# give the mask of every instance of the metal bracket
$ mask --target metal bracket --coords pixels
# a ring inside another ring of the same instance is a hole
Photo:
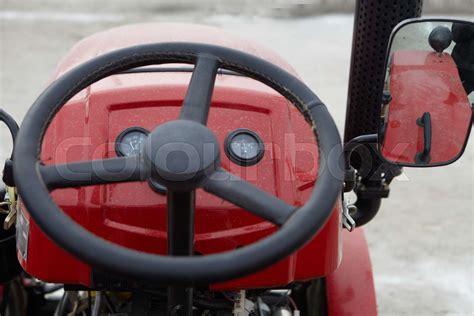
[[[355,229],[356,225],[356,224],[354,220],[349,213],[357,211],[357,207],[353,204],[349,204],[349,202],[344,201],[343,204],[343,214],[342,221],[344,228],[345,228],[350,232],[351,232]]]
[[[237,294],[235,298],[233,313],[234,316],[249,316],[253,310],[254,309],[254,305],[252,301],[248,300],[246,297],[246,291],[244,290],[240,290]]]
[[[388,198],[390,191],[389,185],[387,183],[383,183],[377,186],[368,186],[363,184],[359,184],[356,189],[356,193],[358,198],[361,199]]]
[[[9,210],[7,215],[4,221],[3,226],[4,230],[8,230],[9,229],[16,223],[17,213],[17,204],[16,195],[17,197],[16,189],[15,187],[11,187],[7,186],[7,195],[6,195],[4,204],[8,205]]]

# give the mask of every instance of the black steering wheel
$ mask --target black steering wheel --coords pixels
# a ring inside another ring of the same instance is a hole
[[[343,165],[341,140],[333,120],[326,107],[310,89],[297,78],[269,62],[239,51],[217,46],[191,43],[161,43],[136,46],[114,51],[85,62],[53,82],[37,99],[27,114],[21,126],[15,149],[14,175],[20,196],[29,213],[42,230],[58,245],[73,255],[98,269],[126,277],[165,284],[209,284],[239,277],[258,271],[288,256],[311,239],[327,221],[342,189]],[[180,197],[191,196],[198,187],[251,212],[279,226],[275,233],[253,244],[234,250],[206,256],[164,256],[146,253],[116,245],[97,236],[86,230],[61,211],[49,194],[53,189],[120,182],[145,181],[150,178],[168,187],[168,210],[171,215],[182,207]],[[304,206],[296,208],[220,168],[220,152],[216,138],[206,125],[217,68],[227,69],[255,79],[276,90],[298,108],[312,127],[318,142],[321,158],[317,182],[310,198]],[[45,131],[60,108],[78,92],[101,79],[136,67],[166,63],[183,63],[195,65],[179,119],[160,125],[149,134],[144,155],[45,166],[39,158]]]

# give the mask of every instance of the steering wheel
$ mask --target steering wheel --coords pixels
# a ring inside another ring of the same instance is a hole
[[[38,226],[58,245],[73,255],[98,269],[129,278],[169,284],[210,284],[244,276],[262,269],[288,256],[309,241],[327,221],[342,189],[343,165],[341,140],[333,120],[326,107],[312,91],[297,78],[267,61],[239,51],[212,45],[189,43],[159,43],[135,46],[111,52],[83,63],[56,80],[42,93],[29,110],[20,128],[15,149],[14,177],[23,203]],[[221,253],[203,256],[166,256],[146,253],[111,243],[89,232],[64,213],[52,199],[49,193],[54,189],[122,182],[145,181],[150,178],[166,186],[168,190],[168,211],[170,216],[186,203],[180,200],[184,195],[190,197],[190,207],[194,207],[194,191],[199,187],[277,225],[279,229],[269,236],[248,246]],[[276,90],[299,109],[313,129],[318,142],[321,158],[317,184],[306,204],[297,208],[229,173],[220,167],[220,150],[216,137],[206,126],[216,75],[218,68],[227,69],[255,79]],[[195,64],[194,69],[182,107],[179,119],[160,125],[149,134],[143,155],[52,165],[41,164],[40,153],[45,131],[58,111],[78,92],[103,78],[137,67],[168,63]]]

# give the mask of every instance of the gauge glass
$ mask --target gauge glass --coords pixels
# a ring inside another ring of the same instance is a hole
[[[137,129],[132,129],[124,131],[118,138],[116,150],[118,155],[128,157],[140,155],[143,153],[144,148],[146,139],[148,137],[148,133],[146,130],[135,128]]]
[[[259,144],[257,139],[251,135],[246,133],[237,134],[231,141],[231,144],[230,144],[232,152],[238,157],[245,160],[254,159],[258,156],[259,150]]]
[[[232,161],[238,164],[247,166],[255,164],[262,158],[264,152],[263,143],[259,136],[256,133],[246,129],[239,129],[229,134],[226,140],[226,146],[225,144],[226,153]]]

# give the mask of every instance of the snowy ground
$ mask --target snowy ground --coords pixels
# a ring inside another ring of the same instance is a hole
[[[473,315],[474,260],[473,181],[473,147],[471,141],[463,157],[452,166],[435,169],[405,169],[406,173],[392,184],[391,198],[384,201],[382,210],[375,220],[367,226],[366,230],[372,254],[380,315]],[[136,13],[126,14],[116,10],[111,13],[82,13],[75,9],[73,13],[57,11],[52,8],[46,11],[17,11],[10,8],[0,7],[0,105],[20,120],[47,82],[54,66],[73,44],[84,36],[106,28],[127,23],[145,21],[181,21],[201,23],[224,27],[258,41],[274,49],[291,63],[301,76],[328,105],[342,132],[344,122],[352,29],[352,15],[337,15],[290,19],[277,19],[253,17],[245,17],[168,12],[164,15],[147,13],[144,17]],[[7,139],[2,128],[1,141]]]

